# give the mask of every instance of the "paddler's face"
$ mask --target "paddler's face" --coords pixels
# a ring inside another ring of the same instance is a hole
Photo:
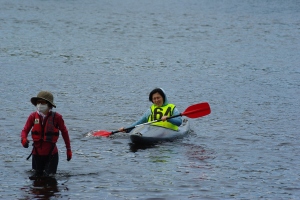
[[[152,101],[155,105],[160,107],[161,106],[162,106],[164,102],[163,101],[163,97],[158,93],[154,93],[152,96]]]

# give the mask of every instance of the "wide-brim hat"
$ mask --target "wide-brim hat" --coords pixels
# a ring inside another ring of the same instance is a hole
[[[37,95],[36,97],[32,97],[31,99],[31,103],[36,106],[37,104],[37,100],[40,99],[46,100],[48,102],[54,107],[56,108],[56,106],[53,101],[54,100],[53,96],[50,92],[46,91],[40,91]]]

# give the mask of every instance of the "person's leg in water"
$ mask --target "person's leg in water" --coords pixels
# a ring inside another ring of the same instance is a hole
[[[32,169],[36,170],[35,171],[34,177],[35,176],[42,176],[43,174],[43,173],[45,166],[44,157],[46,156],[32,155]]]
[[[50,156],[49,155],[46,161],[45,160],[44,176],[49,176],[51,174],[56,174],[57,170],[58,162],[59,162],[59,158],[58,153],[56,153],[54,154]]]

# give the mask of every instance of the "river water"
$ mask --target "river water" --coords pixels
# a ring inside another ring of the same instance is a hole
[[[180,1],[176,0],[139,0],[97,0],[80,1],[76,0],[0,0],[0,99],[1,103],[0,122],[1,143],[0,148],[0,199],[298,199],[300,195],[300,138],[299,134],[300,98],[300,2],[296,0],[225,1],[193,0]],[[25,160],[31,150],[22,148],[19,136],[29,114],[35,110],[29,100],[41,90],[50,90],[54,95],[57,112],[62,114],[69,131],[73,153],[73,160],[66,162],[66,151],[61,137],[58,143],[60,157],[58,172],[53,181],[33,181],[28,178],[31,174],[31,159]],[[148,94],[155,86],[164,88],[170,101],[182,112],[190,105],[201,102],[209,102],[212,111],[210,115],[190,120],[192,131],[186,138],[170,143],[159,144],[151,148],[132,148],[127,134],[115,134],[112,138],[91,137],[92,132],[98,130],[114,131],[137,120],[150,105]]]

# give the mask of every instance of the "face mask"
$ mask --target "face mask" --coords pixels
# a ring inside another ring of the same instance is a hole
[[[37,106],[36,106],[38,111],[40,112],[44,112],[48,109],[48,105],[46,104],[42,105],[44,104],[37,104]]]

